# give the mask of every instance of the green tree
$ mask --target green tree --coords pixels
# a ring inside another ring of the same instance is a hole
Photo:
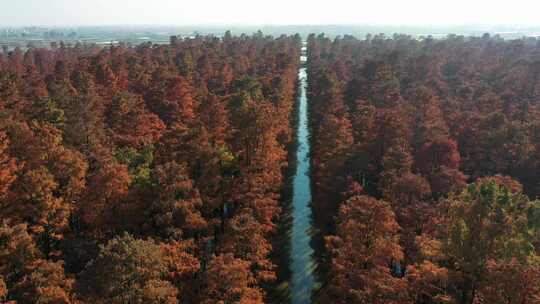
[[[489,279],[488,260],[507,261],[514,258],[523,263],[536,259],[531,230],[529,226],[527,215],[540,201],[531,201],[517,189],[512,190],[509,186],[509,180],[499,177],[480,179],[470,185],[460,194],[452,195],[447,199],[443,200],[440,207],[442,211],[441,220],[442,254],[452,273],[456,290],[456,297],[458,302],[464,304],[472,304],[477,299],[479,288]]]
[[[82,276],[82,293],[94,302],[103,303],[176,303],[178,290],[171,282],[164,279],[168,272],[167,261],[164,248],[151,240],[136,239],[127,233],[110,240],[106,245],[101,246],[99,255],[88,265]]]

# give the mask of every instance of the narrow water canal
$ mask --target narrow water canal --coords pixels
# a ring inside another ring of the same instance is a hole
[[[312,213],[310,205],[311,200],[310,169],[310,161],[309,156],[310,150],[308,120],[307,79],[307,74],[305,66],[306,58],[306,45],[304,41],[303,45],[301,61],[303,66],[299,69],[299,114],[297,134],[298,145],[296,154],[297,162],[296,172],[293,181],[293,220],[291,242],[291,252],[290,269],[292,273],[291,282],[291,300],[292,304],[306,304],[311,303],[311,296],[313,291],[317,286],[316,278],[314,272],[316,266],[316,262],[313,249],[311,246],[311,237],[313,229],[312,220]]]

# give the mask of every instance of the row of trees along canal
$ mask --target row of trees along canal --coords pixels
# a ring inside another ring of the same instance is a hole
[[[0,53],[0,243],[0,302],[37,303],[41,301],[61,303],[266,303],[265,287],[276,278],[276,267],[269,257],[272,248],[269,237],[276,232],[276,220],[282,213],[279,202],[279,194],[283,181],[281,169],[287,164],[285,147],[294,139],[291,124],[300,55],[301,36],[268,37],[260,33],[232,37],[229,32],[221,38],[200,36],[190,39],[172,39],[169,45],[142,44],[135,46],[122,44],[105,47],[81,44]]]

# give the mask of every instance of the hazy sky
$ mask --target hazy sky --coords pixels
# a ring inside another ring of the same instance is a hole
[[[51,26],[74,25],[167,25],[202,24],[348,24],[354,23],[401,24],[529,24],[540,25],[540,0],[444,0],[294,0],[169,0],[0,0],[0,25],[18,26],[31,25],[47,25]]]

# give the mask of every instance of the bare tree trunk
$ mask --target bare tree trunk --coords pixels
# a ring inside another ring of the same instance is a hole
[[[464,304],[473,304],[474,301],[476,288],[475,283],[472,279],[468,278],[466,278],[464,283],[463,284],[461,302],[459,303]]]

